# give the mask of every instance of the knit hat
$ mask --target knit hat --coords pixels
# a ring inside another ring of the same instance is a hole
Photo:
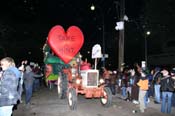
[[[169,74],[169,72],[168,71],[164,69],[165,70],[163,70],[160,72],[164,75],[162,76],[168,76]]]

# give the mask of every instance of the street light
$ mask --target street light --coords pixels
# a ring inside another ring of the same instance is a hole
[[[147,51],[147,36],[148,36],[152,33],[149,31],[147,31],[145,35],[145,56],[146,68],[148,65],[147,66],[148,61],[147,56],[148,58]]]
[[[105,56],[104,58],[105,52],[105,31],[104,18],[104,14],[101,8],[102,7],[98,7],[98,8],[100,11],[100,12],[102,19],[102,50],[103,54],[102,52],[103,56],[102,59],[103,57],[103,67],[105,67]],[[92,4],[90,8],[93,12],[96,8],[97,7]]]
[[[95,10],[95,6],[92,4],[90,8],[93,12]]]

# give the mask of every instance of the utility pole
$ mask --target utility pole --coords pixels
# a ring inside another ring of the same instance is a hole
[[[147,37],[152,33],[150,31],[146,31],[146,35],[144,32],[144,38],[145,42],[144,40],[145,44],[145,59],[146,67],[148,67],[148,53],[147,48],[148,50],[147,45]]]
[[[121,30],[119,30],[119,41],[118,46],[119,44],[118,49],[118,68],[121,72],[122,68],[122,64],[124,63],[124,28]],[[124,25],[124,20],[125,10],[125,0],[120,0],[120,20],[121,22],[122,20]]]

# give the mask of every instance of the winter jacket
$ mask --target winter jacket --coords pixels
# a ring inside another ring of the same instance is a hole
[[[160,81],[161,87],[161,91],[168,92],[173,92],[175,90],[174,87],[174,80],[169,76],[167,77],[162,78],[161,83]]]
[[[18,99],[19,99],[19,95],[17,91],[18,83],[19,78],[17,78],[15,72],[9,69],[8,69],[4,71],[1,78],[0,79],[0,107],[3,106],[7,106],[11,105],[16,104]]]

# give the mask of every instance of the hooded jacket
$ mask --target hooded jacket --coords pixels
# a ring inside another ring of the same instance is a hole
[[[18,79],[17,77],[14,71],[13,71],[9,69],[8,69],[4,71],[0,80],[0,107],[3,106],[8,106],[16,104],[18,99],[19,99],[19,95],[17,91],[19,77]]]

